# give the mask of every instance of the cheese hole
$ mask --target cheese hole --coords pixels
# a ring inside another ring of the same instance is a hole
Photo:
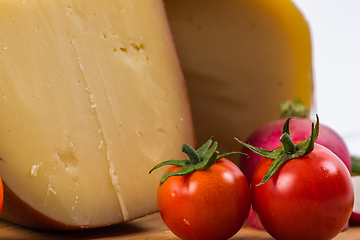
[[[143,43],[139,44],[133,43],[131,43],[131,46],[137,51],[143,50],[144,48],[144,47]]]
[[[121,47],[120,46],[120,50],[123,52],[127,52],[128,51],[127,48]]]
[[[162,127],[158,129],[158,132],[162,134],[166,134],[164,133],[166,132],[164,128],[162,128]]]

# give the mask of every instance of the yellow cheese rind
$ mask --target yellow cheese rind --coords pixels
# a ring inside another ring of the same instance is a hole
[[[186,142],[194,145],[194,137],[191,114],[185,85],[171,36],[162,1],[25,1],[12,0],[0,2],[0,27],[4,33],[0,38],[0,157],[6,161],[1,163],[0,174],[5,184],[20,200],[45,218],[76,228],[103,226],[130,220],[157,211],[156,191],[162,171],[149,175],[148,171],[159,162],[170,159],[182,158],[181,145]],[[14,211],[13,206],[4,204],[5,219]]]
[[[182,1],[164,0],[169,20],[180,61],[188,87],[193,112],[196,134],[198,142],[204,142],[212,136],[219,142],[219,152],[226,152],[240,150],[240,145],[232,138],[237,137],[244,140],[260,125],[280,117],[278,106],[280,102],[300,97],[309,108],[313,103],[313,82],[312,69],[311,38],[308,25],[301,13],[290,0],[269,1],[265,0],[252,0],[198,1],[186,0]],[[236,160],[239,156],[231,156],[231,160]]]

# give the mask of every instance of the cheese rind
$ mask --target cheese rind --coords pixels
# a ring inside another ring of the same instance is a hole
[[[232,138],[237,137],[243,140],[260,125],[280,117],[278,106],[280,102],[293,99],[299,97],[310,108],[313,104],[313,92],[311,38],[309,28],[302,14],[290,0],[269,1],[265,0],[250,0],[200,1],[185,0],[181,1],[165,0],[165,4],[169,20],[180,61],[188,87],[193,112],[195,129],[198,142],[204,142],[212,136],[219,142],[219,152],[228,152],[238,150],[241,146]],[[239,156],[229,156],[235,162]]]
[[[164,160],[184,157],[180,150],[183,143],[194,144],[194,135],[186,87],[172,40],[163,5],[161,1],[37,1],[23,1],[13,0],[1,2],[0,15],[0,27],[4,33],[0,39],[0,115],[0,156],[6,161],[1,164],[0,173],[6,186],[25,204],[45,217],[61,224],[64,228],[104,226],[130,220],[157,211],[156,191],[162,171],[149,175],[148,171],[156,164]],[[4,205],[2,218],[28,226],[44,229],[42,225],[34,226],[32,222],[25,223],[18,219],[11,219],[16,206]]]

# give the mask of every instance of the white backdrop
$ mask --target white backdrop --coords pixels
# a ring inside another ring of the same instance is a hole
[[[313,49],[313,63],[315,83],[315,111],[319,114],[320,122],[329,126],[340,134],[344,139],[350,151],[350,154],[360,156],[360,0],[292,0],[302,12],[309,23],[312,35]]]

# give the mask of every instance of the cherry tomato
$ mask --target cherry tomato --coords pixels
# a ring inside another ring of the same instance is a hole
[[[337,235],[344,227],[347,223],[352,211],[354,199],[354,192],[349,172],[344,164],[336,155],[326,148],[315,143],[313,151],[307,155],[297,158],[292,159],[283,164],[271,178],[263,185],[257,186],[262,180],[269,167],[274,160],[266,158],[263,158],[257,166],[251,181],[251,195],[252,205],[257,216],[262,225],[268,233],[278,240],[285,239],[290,239],[294,240],[299,239],[313,239],[318,240],[327,239],[331,239]]]
[[[196,239],[199,240],[215,240],[228,239],[238,232],[243,225],[250,209],[250,194],[249,185],[244,175],[238,167],[233,163],[225,158],[221,158],[214,163],[211,167],[205,170],[195,171],[188,175],[182,176],[173,176],[168,178],[158,189],[157,195],[159,211],[164,222],[171,231],[181,239],[190,240]],[[174,172],[181,168],[176,166],[171,166],[167,172]]]

